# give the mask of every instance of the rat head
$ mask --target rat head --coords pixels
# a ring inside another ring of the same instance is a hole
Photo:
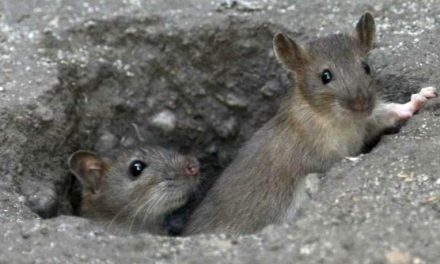
[[[81,210],[83,214],[103,218],[110,218],[114,217],[138,219],[142,224],[155,219],[183,205],[196,186],[199,177],[199,164],[195,157],[181,155],[176,152],[156,147],[146,147],[125,151],[114,160],[101,157],[94,153],[86,151],[77,151],[71,155],[68,162],[71,172],[81,181],[83,188],[83,198]]]
[[[294,93],[299,93],[315,111],[321,114],[329,114],[337,118],[355,120],[361,117],[366,117],[371,113],[375,103],[375,91],[372,84],[371,70],[365,59],[367,54],[375,45],[375,23],[371,13],[365,13],[360,19],[352,35],[346,34],[336,34],[315,40],[303,46],[279,32],[274,38],[274,49],[277,59],[289,70],[295,72],[297,88]]]

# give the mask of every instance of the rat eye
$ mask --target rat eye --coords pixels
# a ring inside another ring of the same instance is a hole
[[[321,74],[321,79],[324,85],[328,83],[333,79],[331,71],[327,69],[325,69]]]
[[[364,70],[367,75],[370,75],[371,71],[370,67],[369,66],[366,62],[362,62],[362,66]]]
[[[139,176],[142,172],[147,166],[145,163],[139,160],[132,161],[129,167],[130,174],[134,177],[135,177]]]

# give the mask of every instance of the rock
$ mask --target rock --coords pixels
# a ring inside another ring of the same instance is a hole
[[[385,254],[385,258],[388,264],[411,264],[412,262],[412,258],[410,254],[406,252],[396,251],[390,251]]]
[[[48,186],[49,184],[38,183],[34,182],[25,182],[21,187],[23,193],[27,196],[26,203],[33,212],[37,214],[43,218],[48,218],[56,216],[58,212],[59,201],[53,187]]]
[[[49,122],[53,121],[54,117],[52,110],[44,106],[40,105],[35,109],[35,113],[40,117],[43,122]]]
[[[233,107],[241,108],[245,108],[248,104],[247,100],[234,94],[230,93],[228,93],[225,98],[224,100],[227,105]]]
[[[281,90],[280,85],[277,81],[273,80],[269,80],[260,90],[262,94],[266,95],[264,96],[272,97],[272,96],[280,94]]]
[[[223,138],[228,138],[232,137],[236,135],[238,131],[238,125],[237,121],[234,117],[230,117],[222,122],[221,125],[217,126],[215,128],[218,135]]]
[[[176,117],[174,113],[168,110],[166,110],[157,114],[153,117],[151,121],[152,125],[168,133],[173,131],[175,129],[176,125]]]
[[[115,148],[119,142],[117,137],[111,133],[107,131],[105,131],[99,138],[97,144],[96,142],[95,148],[98,153],[104,153]]]

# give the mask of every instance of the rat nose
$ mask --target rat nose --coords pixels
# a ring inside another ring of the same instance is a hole
[[[350,109],[356,112],[370,112],[372,109],[372,100],[369,98],[357,98],[357,99],[350,103],[349,106]]]
[[[370,104],[366,101],[358,101],[354,103],[351,106],[352,109],[356,111],[364,111],[368,109],[369,105]]]
[[[188,176],[195,177],[199,175],[199,166],[197,162],[190,161],[185,168],[185,174]]]

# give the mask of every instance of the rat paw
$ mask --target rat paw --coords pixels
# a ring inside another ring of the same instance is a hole
[[[423,108],[424,104],[430,99],[437,97],[436,88],[434,87],[425,87],[420,90],[420,92],[411,96],[411,101],[405,104],[406,107],[407,105],[407,110],[411,112],[413,114]]]
[[[420,94],[426,98],[429,99],[434,98],[438,96],[437,91],[435,87],[429,86],[431,87],[428,87],[422,88],[420,92],[418,93]]]
[[[417,112],[422,109],[426,102],[430,99],[437,97],[436,87],[425,87],[420,90],[420,92],[411,96],[411,100],[407,103],[403,104],[392,104],[392,111],[397,118],[397,121],[402,121],[406,120],[410,118]]]

